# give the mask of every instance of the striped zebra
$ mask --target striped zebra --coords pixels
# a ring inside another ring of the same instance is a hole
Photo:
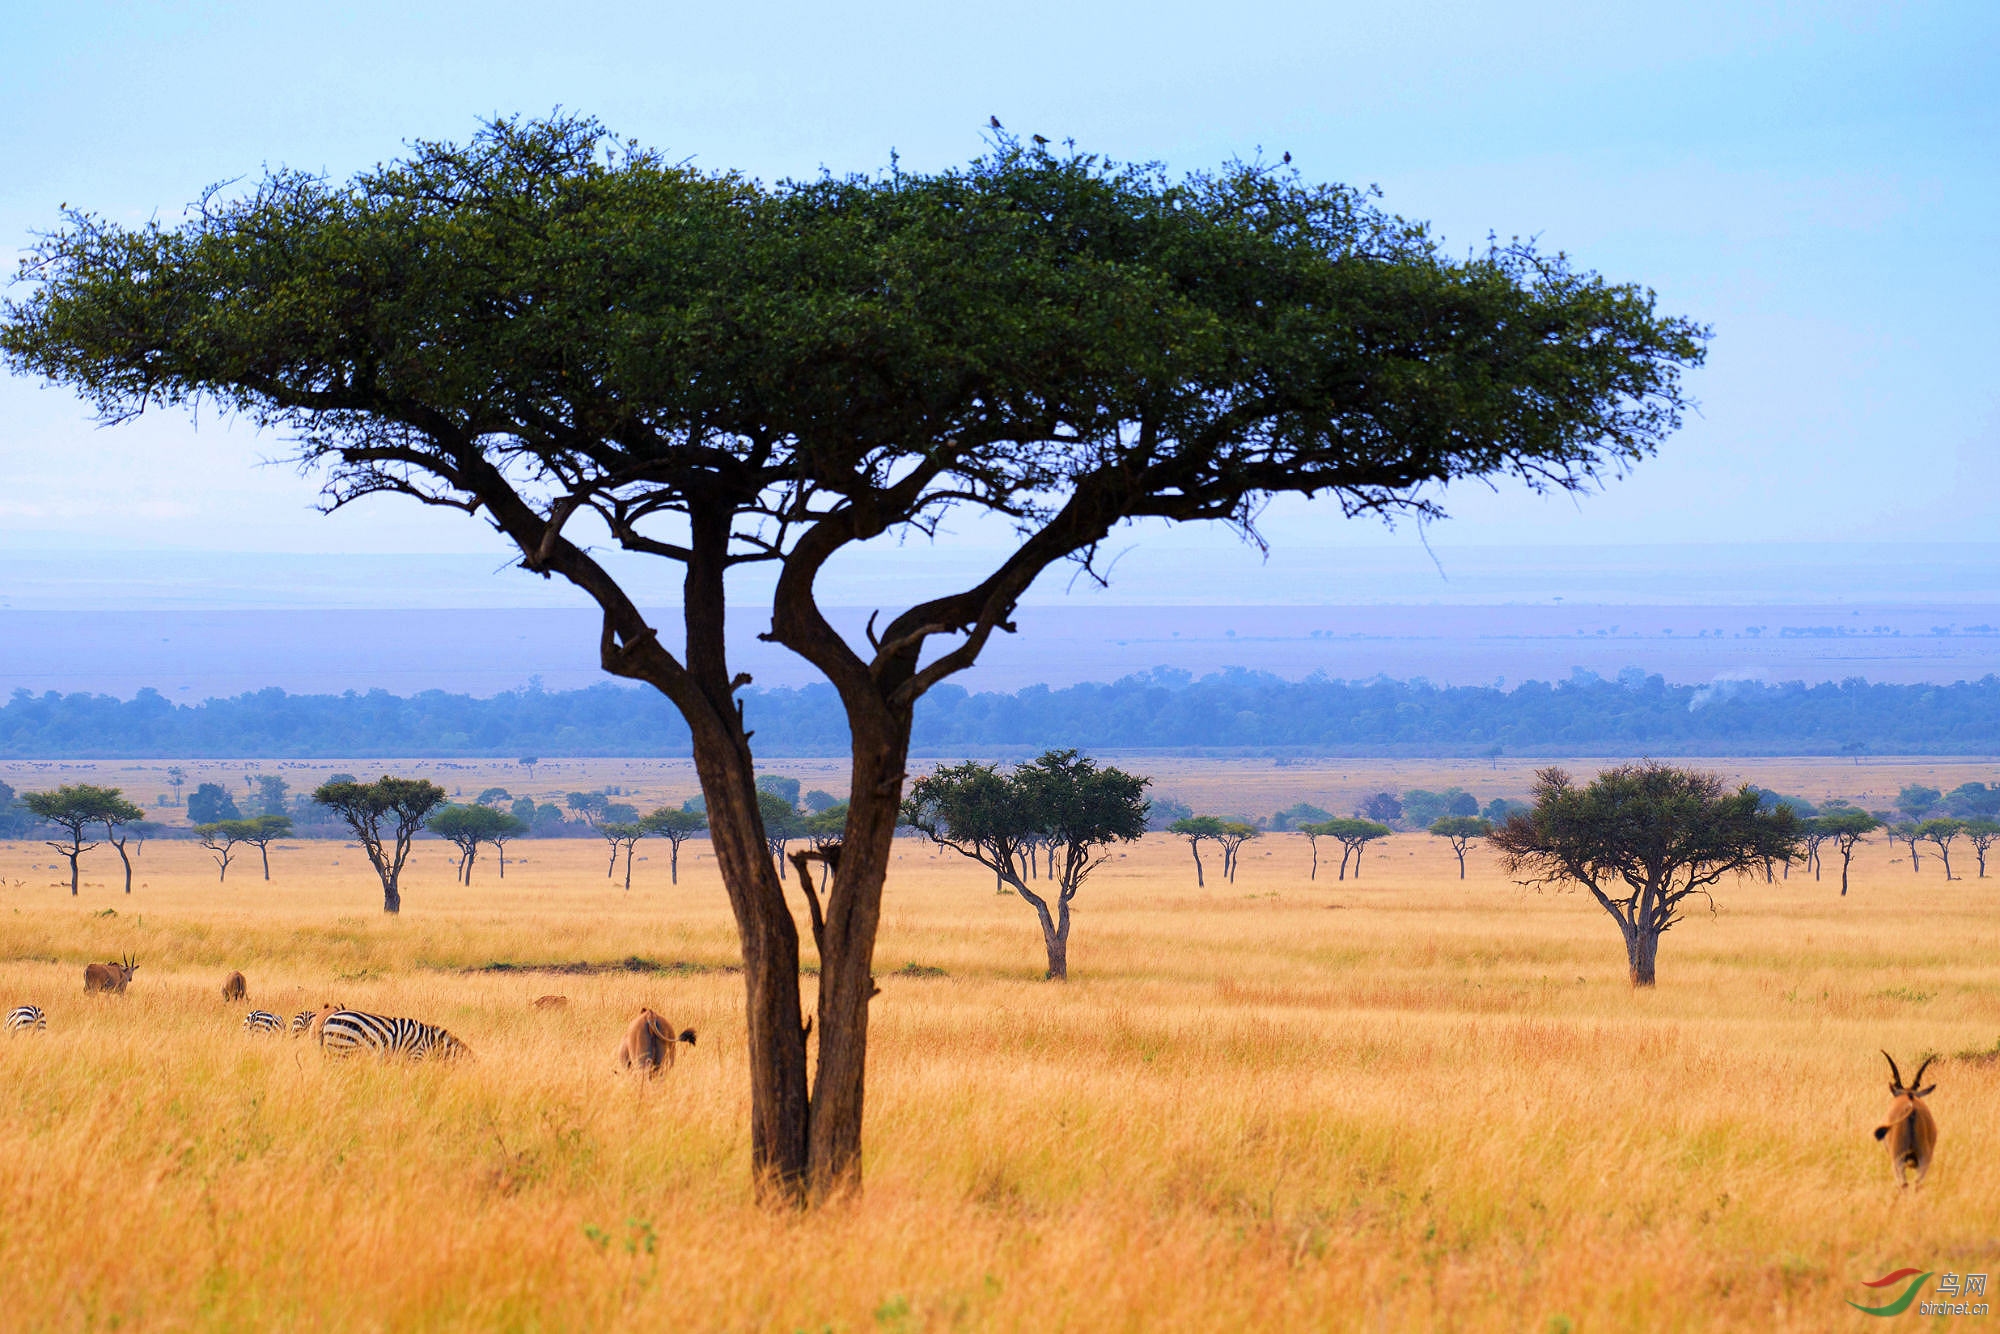
[[[4,1025],[10,1032],[31,1031],[46,1031],[47,1025],[45,1013],[40,1007],[33,1005],[23,1005],[10,1010]]]
[[[318,1012],[313,1009],[307,1009],[294,1016],[290,1022],[290,1032],[295,1038],[309,1030]]]
[[[245,1017],[244,1026],[247,1033],[280,1033],[284,1031],[285,1021],[278,1015],[262,1010],[253,1010]]]
[[[343,1010],[326,1017],[321,1027],[319,1040],[323,1050],[330,1055],[344,1056],[367,1049],[381,1056],[401,1055],[415,1061],[430,1057],[445,1060],[471,1055],[466,1046],[440,1026],[426,1024],[411,1018],[386,1016]]]

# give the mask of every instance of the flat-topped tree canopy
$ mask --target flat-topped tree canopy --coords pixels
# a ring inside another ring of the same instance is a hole
[[[1252,162],[1187,176],[1001,137],[965,168],[765,183],[701,170],[612,138],[593,120],[496,121],[465,145],[417,143],[405,158],[344,183],[278,171],[238,196],[215,192],[182,224],[128,229],[76,212],[32,250],[0,341],[15,368],[75,386],[113,420],[154,405],[211,402],[292,437],[304,464],[325,469],[329,506],[385,491],[478,515],[515,542],[526,569],[571,580],[601,605],[603,666],[661,688],[688,718],[717,852],[744,940],[752,1048],[753,1158],[783,1193],[851,1178],[857,1167],[870,959],[914,703],[928,687],[971,664],[1042,570],[1092,553],[1121,522],[1217,518],[1245,529],[1275,494],[1329,495],[1346,512],[1434,512],[1437,483],[1514,474],[1536,487],[1582,487],[1647,455],[1680,421],[1682,369],[1701,361],[1705,330],[1656,312],[1653,297],[1519,244],[1457,258],[1364,193]],[[825,672],[847,709],[855,769],[842,856],[829,893],[818,1015],[819,1073],[808,1101],[795,928],[768,857],[723,635],[725,570],[757,561],[780,567],[767,632]],[[813,583],[830,558],[855,543],[929,531],[964,507],[1013,525],[1018,545],[980,581],[878,617],[863,644],[845,641],[820,614]],[[588,544],[603,541],[683,565],[683,640],[670,648]]]

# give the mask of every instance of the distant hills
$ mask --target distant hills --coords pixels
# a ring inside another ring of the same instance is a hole
[[[1608,680],[1580,670],[1560,682],[1527,681],[1509,689],[1385,680],[1286,679],[1238,669],[1205,675],[1159,668],[1110,683],[975,693],[949,685],[930,692],[917,711],[913,750],[922,755],[1013,755],[1054,746],[1212,754],[1443,756],[2000,754],[2000,676],[1951,685],[1720,683],[1684,687],[1631,668]],[[485,698],[447,692],[294,694],[275,689],[179,705],[150,689],[127,701],[104,695],[16,692],[0,710],[0,757],[15,759],[686,756],[689,734],[670,704],[651,690],[603,684],[573,691],[517,690]],[[760,757],[841,756],[848,745],[843,716],[829,686],[744,691],[745,709]]]

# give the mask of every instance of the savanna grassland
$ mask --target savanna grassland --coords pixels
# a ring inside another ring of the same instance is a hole
[[[267,885],[249,849],[220,884],[206,854],[188,842],[148,842],[129,898],[109,849],[88,854],[80,899],[40,844],[0,845],[0,1004],[41,1003],[50,1031],[0,1040],[0,1327],[24,1328],[945,1330],[949,1329],[1822,1330],[1869,1326],[1843,1299],[1880,1300],[1859,1282],[1905,1265],[2000,1275],[2000,1059],[2000,972],[2000,872],[1947,883],[1930,857],[1917,874],[1881,841],[1862,849],[1848,899],[1833,878],[1733,884],[1664,940],[1657,991],[1633,994],[1615,929],[1588,898],[1512,886],[1477,849],[1464,883],[1441,840],[1404,834],[1371,848],[1361,880],[1309,879],[1305,840],[1272,834],[1246,847],[1237,881],[1196,888],[1186,845],[1157,834],[1105,866],[1079,899],[1068,985],[1045,984],[1034,914],[978,868],[906,842],[889,884],[877,960],[864,1193],[805,1215],[760,1209],[749,1191],[741,991],[729,914],[711,863],[690,843],[671,887],[661,848],[644,843],[629,896],[606,878],[602,842],[522,840],[502,882],[487,854],[464,889],[440,844],[420,843],[394,920],[357,849],[328,841],[280,844]],[[462,1066],[328,1064],[304,1041],[249,1037],[218,987],[232,967],[249,975],[250,1003],[287,1014],[324,1000],[444,1022],[477,1053]],[[1899,1193],[1871,1131],[1888,1104],[1880,1046],[1907,1060],[1934,1049],[1939,1155],[1922,1190]],[[1212,808],[1267,811],[1299,782],[1265,767],[1232,778],[1226,766],[1163,766],[1162,785]],[[651,1084],[615,1071],[613,1053],[626,1019],[648,1002],[700,1040]],[[1448,781],[1505,792],[1483,763],[1454,773],[1346,770],[1364,787]],[[83,963],[131,952],[140,969],[124,997],[82,994]],[[1769,785],[1805,793],[1864,790],[1855,770],[1794,765]],[[108,769],[9,774],[16,786],[113,777]],[[631,960],[663,971],[520,972],[521,968]],[[566,1012],[530,1008],[545,991],[569,996]],[[1862,770],[1879,795],[1899,774]]]

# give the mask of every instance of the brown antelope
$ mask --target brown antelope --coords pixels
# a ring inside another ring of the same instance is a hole
[[[534,1008],[541,1010],[555,1010],[567,1008],[568,1002],[566,996],[555,994],[545,994],[535,999],[532,1003]]]
[[[122,961],[88,964],[85,971],[85,992],[114,992],[122,994],[126,989],[137,966],[134,957],[128,954]]]
[[[1934,1091],[1935,1085],[1921,1087],[1923,1075],[1935,1056],[1927,1057],[1918,1068],[1914,1079],[1906,1086],[1893,1059],[1884,1051],[1892,1072],[1891,1092],[1894,1099],[1886,1123],[1874,1129],[1874,1138],[1886,1142],[1898,1184],[1907,1187],[1906,1170],[1913,1167],[1916,1173],[1916,1184],[1921,1184],[1931,1162],[1937,1137],[1936,1124],[1930,1111],[1920,1100]]]
[[[326,1002],[316,1011],[303,1012],[293,1020],[293,1036],[307,1035],[316,1042],[320,1041],[324,1025],[329,1017],[345,1008],[341,1003]]]
[[[222,996],[225,1001],[240,1001],[247,1000],[247,982],[241,971],[233,971],[225,980],[222,986]]]
[[[677,1041],[693,1046],[697,1039],[693,1029],[682,1030],[677,1039],[672,1027],[665,1019],[650,1008],[641,1009],[629,1026],[618,1052],[618,1060],[623,1068],[637,1067],[649,1076],[663,1069],[670,1069],[674,1063]]]

